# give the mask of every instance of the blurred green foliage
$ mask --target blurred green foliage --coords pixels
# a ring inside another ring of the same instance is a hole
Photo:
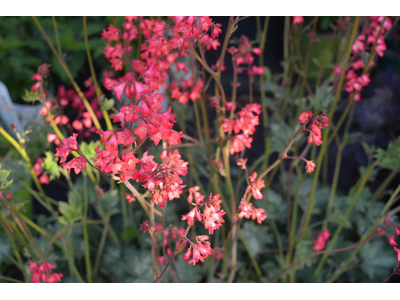
[[[35,23],[31,17],[0,17],[0,69],[0,81],[5,83],[10,93],[12,100],[17,103],[23,103],[21,96],[25,93],[22,91],[31,87],[33,82],[31,79],[32,75],[36,73],[37,67],[43,63],[53,64],[51,69],[53,84],[68,83],[68,79]],[[90,74],[87,64],[83,30],[83,22],[82,17],[56,17],[55,19],[59,35],[60,44],[65,62],[69,67],[73,77],[84,80],[88,78]],[[111,23],[119,22],[119,19],[111,17],[88,17],[88,30],[89,42],[96,70],[97,71],[108,69],[109,64],[102,54],[105,45],[105,41],[101,39],[101,33],[104,27]],[[40,17],[39,20],[54,44],[57,45],[56,36],[53,21],[51,17]]]

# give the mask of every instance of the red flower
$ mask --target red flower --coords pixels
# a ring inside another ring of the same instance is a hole
[[[79,158],[74,158],[70,161],[61,165],[70,173],[71,169],[75,169],[75,174],[79,174],[83,168],[83,170],[86,170],[86,165],[87,161],[86,157],[83,157]]]
[[[397,244],[395,240],[395,237],[393,235],[389,235],[391,236],[388,236],[388,240],[390,245],[393,246],[397,246]]]
[[[309,173],[313,172],[316,166],[316,164],[312,161],[307,161],[305,168],[306,172]]]
[[[309,122],[312,118],[313,117],[313,113],[310,111],[308,112],[307,111],[300,113],[299,118],[299,119],[302,124]]]
[[[39,178],[40,185],[41,184],[49,185],[50,181],[49,182],[49,178],[47,174],[42,174]]]
[[[197,208],[198,207],[194,207],[189,213],[185,215],[183,215],[181,220],[187,220],[188,225],[194,225],[194,220],[197,219],[198,221],[202,221],[202,217],[200,213]]]
[[[394,249],[396,252],[398,256],[398,259],[397,257],[399,264],[400,262],[400,249],[397,249],[395,246]]]
[[[299,24],[304,22],[304,20],[303,16],[293,16],[293,24]]]
[[[317,237],[318,238],[314,241],[313,250],[318,252],[324,250],[327,241],[330,237],[331,236],[329,231],[327,231],[329,230],[325,228],[320,232],[318,233]]]
[[[221,210],[220,203],[223,201],[219,199],[220,196],[221,195],[217,194],[213,196],[211,195],[210,194],[209,199],[205,202],[205,208],[202,215],[204,227],[209,230],[209,234],[213,234],[214,230],[219,229],[225,221],[223,220],[222,216],[226,214],[225,210]]]
[[[239,213],[238,214],[239,219],[244,217],[248,219],[252,218],[253,220],[257,220],[257,223],[261,224],[267,217],[268,216],[264,214],[265,210],[261,208],[255,208],[252,203],[247,203],[246,199],[242,199],[238,209]]]
[[[146,221],[145,221],[139,226],[139,230],[143,232],[144,233],[148,232],[149,230],[150,232],[150,227],[147,219]]]
[[[238,153],[244,150],[244,147],[251,148],[251,144],[253,140],[251,135],[253,135],[256,129],[255,127],[259,124],[259,116],[258,116],[261,112],[261,104],[247,104],[242,110],[235,115],[232,122],[226,118],[223,128],[225,132],[233,130],[235,134],[231,143],[231,146],[229,151],[231,155]],[[239,132],[243,132],[240,135]]]
[[[260,180],[254,180],[257,178],[257,174],[255,171],[250,178],[250,186],[251,192],[254,198],[257,199],[262,199],[263,197],[263,196],[260,190],[265,186],[264,180],[258,179]]]
[[[188,203],[192,203],[194,198],[196,205],[198,205],[204,200],[205,196],[198,192],[200,189],[200,187],[198,186],[194,186],[193,188],[189,188],[189,195],[187,201],[188,199]]]
[[[193,264],[194,267],[199,261],[204,262],[204,259],[209,255],[213,253],[213,251],[211,247],[210,246],[210,242],[207,241],[209,237],[205,235],[201,235],[203,236],[195,236],[196,243],[194,243],[190,241],[190,246],[188,250],[186,252],[184,256],[184,262],[188,261],[189,264]],[[191,261],[189,258],[192,257]]]
[[[61,282],[61,278],[63,277],[63,273],[53,273],[53,271],[52,270],[56,268],[56,265],[43,262],[44,263],[35,263],[30,261],[30,265],[29,266],[31,273],[32,282],[35,283],[45,282],[50,283],[57,282]]]
[[[308,138],[308,143],[312,143],[312,141],[315,145],[320,146],[322,143],[321,137],[322,138],[321,134],[321,130],[314,124],[312,124],[310,134]]]
[[[384,220],[384,223],[386,227],[389,227],[391,223],[390,218],[389,214],[388,216],[387,214]]]
[[[396,225],[395,227],[395,231],[396,235],[400,236],[400,225]]]
[[[341,66],[339,65],[337,65],[337,66],[333,68],[333,72],[336,74],[341,74],[342,70]]]
[[[55,156],[57,157],[61,157],[60,162],[60,163],[65,162],[71,151],[78,151],[78,147],[76,139],[76,137],[79,135],[74,133],[73,136],[63,140],[61,146],[57,148],[56,147],[56,152]]]
[[[125,193],[125,196],[129,204],[130,203],[135,202],[136,200],[136,199],[133,195],[129,193]]]

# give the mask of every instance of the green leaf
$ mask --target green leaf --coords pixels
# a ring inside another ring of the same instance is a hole
[[[381,149],[382,148],[377,149],[377,152],[375,156],[377,160],[380,167],[392,170],[397,170],[400,166],[400,143],[390,142],[388,146],[387,150]]]
[[[368,276],[371,279],[379,278],[381,280],[386,277],[391,273],[393,269],[396,265],[396,260],[397,256],[395,252],[392,247],[388,244],[386,240],[382,239],[377,239],[369,242],[368,246],[361,248],[360,255],[362,260],[361,264],[361,268]]]
[[[111,190],[102,195],[100,199],[101,207],[100,209],[103,214],[111,216],[119,213],[120,211],[119,207],[118,206],[120,199],[119,195],[117,190]]]
[[[99,103],[102,108],[106,110],[110,110],[115,104],[114,98],[108,99],[103,95],[99,97]]]
[[[335,209],[333,214],[332,216],[332,220],[337,224],[340,226],[344,226],[342,227],[348,229],[352,227],[351,222],[346,218],[343,215],[339,209]]]
[[[269,232],[269,228],[266,226],[257,224],[254,220],[250,220],[244,222],[243,228],[241,232],[245,240],[253,255],[257,254],[263,249],[265,249],[266,244],[271,244],[273,240]],[[261,231],[264,234],[260,234]]]
[[[58,158],[54,156],[54,154],[48,151],[46,153],[45,151],[45,156],[44,160],[43,165],[42,165],[46,174],[49,175],[49,179],[51,180],[58,179],[60,176],[60,167],[58,164]]]
[[[3,190],[8,190],[11,186],[13,182],[13,180],[11,180],[5,183],[2,183],[1,187],[0,189]]]
[[[312,241],[310,240],[303,240],[298,243],[296,249],[296,253],[294,261],[298,261],[314,253],[312,249]],[[302,269],[305,267],[311,267],[316,259],[318,258],[314,257],[303,261],[304,262],[299,263],[296,265],[296,269]]]
[[[4,170],[0,170],[0,182],[2,182],[6,180],[10,173],[10,171]]]
[[[30,90],[29,92],[29,90],[25,90],[25,95],[22,96],[22,99],[27,102],[34,102],[36,101],[38,97],[38,94],[35,90],[35,92]]]
[[[310,101],[316,109],[322,111],[326,110],[330,107],[334,100],[333,90],[333,86],[329,86],[328,83],[325,83],[320,86],[316,88],[316,91],[315,96],[311,96],[309,97]]]
[[[91,141],[89,144],[85,142],[82,142],[80,145],[80,149],[89,161],[93,161],[93,160],[97,155],[95,151],[96,148],[100,145],[100,141],[99,140],[97,141]]]
[[[272,151],[276,151],[280,153],[285,149],[293,137],[295,130],[290,127],[286,122],[280,121],[275,118],[271,118],[270,128],[271,142],[271,149]]]
[[[363,212],[365,212],[369,206],[370,205],[369,200],[371,196],[371,192],[370,192],[369,188],[364,187],[361,191],[360,195],[359,195],[357,200],[356,200],[354,208],[358,211]],[[349,205],[355,195],[357,190],[357,187],[352,187],[349,192],[349,193],[347,197],[347,202]]]
[[[60,222],[64,224],[70,224],[76,221],[81,219],[83,214],[83,204],[82,193],[76,190],[74,190],[69,192],[68,197],[68,203],[66,202],[59,202],[59,211],[61,212],[62,216],[61,218],[60,216]]]
[[[287,217],[286,210],[287,204],[283,201],[282,196],[282,195],[277,193],[272,190],[265,190],[267,191],[263,191],[263,201],[258,201],[254,204],[264,209],[265,209],[265,213],[268,217],[269,219],[273,219],[278,221],[281,222],[286,222],[286,215]]]
[[[7,180],[11,172],[12,171],[4,170],[6,169],[1,169],[1,163],[0,165],[0,190],[5,190],[9,189],[13,181],[11,178],[11,180]]]

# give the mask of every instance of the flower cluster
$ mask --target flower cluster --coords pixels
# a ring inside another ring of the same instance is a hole
[[[167,258],[172,256],[172,252],[173,253],[171,249],[174,242],[174,248],[177,249],[180,243],[185,232],[185,228],[181,227],[179,229],[175,227],[162,230],[162,225],[161,223],[157,223],[155,227],[156,231],[158,231],[159,232],[162,239],[161,246],[162,247],[164,251],[164,255],[162,256],[158,256],[158,263],[162,263],[166,262]]]
[[[176,198],[179,198],[185,185],[181,185],[183,181],[179,176],[186,176],[188,167],[187,169],[188,162],[182,161],[180,153],[176,150],[163,150],[160,156],[163,161],[164,162],[156,166],[153,171],[147,173],[146,177],[147,181],[143,186],[152,192],[153,202],[164,208],[164,201],[170,201]],[[149,167],[153,169],[153,165],[151,161],[143,161],[142,167]]]
[[[125,17],[125,22],[120,30],[112,25],[103,31],[102,38],[108,40],[104,53],[105,57],[110,61],[114,70],[119,71],[123,69],[124,62],[132,67],[133,72],[129,72],[119,79],[113,79],[109,73],[105,77],[105,87],[110,90],[113,89],[119,99],[118,94],[122,94],[124,87],[119,86],[126,83],[127,80],[133,80],[137,82],[139,78],[149,79],[149,77],[143,75],[148,71],[149,67],[153,70],[152,76],[157,76],[162,86],[166,87],[166,81],[168,77],[168,71],[174,64],[178,71],[188,72],[188,65],[178,59],[188,57],[188,50],[189,44],[197,40],[207,49],[216,49],[220,44],[216,39],[221,31],[221,24],[215,24],[211,18],[205,16],[195,17],[192,16],[188,17],[169,17],[174,25],[167,24],[164,20],[151,20],[140,17]],[[132,60],[129,54],[134,50],[130,44],[138,35],[138,28],[145,38],[140,47],[141,54],[140,55],[141,60]],[[194,83],[193,90],[189,94],[193,100],[201,83]],[[182,96],[175,90],[175,96],[182,101],[188,97],[185,91]],[[158,83],[151,87],[158,91]]]
[[[259,116],[261,112],[261,104],[247,104],[243,109],[234,116],[232,120],[226,119],[223,125],[224,132],[229,132],[233,130],[235,134],[232,139],[231,144],[229,151],[230,154],[238,153],[244,150],[244,147],[251,148],[251,144],[253,140],[252,136],[257,128],[255,128],[259,123]]]
[[[45,92],[43,96],[46,101],[43,107],[39,110],[39,114],[44,115],[47,122],[51,122],[51,117],[52,116],[54,123],[59,126],[64,125],[69,126],[70,122],[70,118],[63,112],[70,108],[76,113],[73,117],[72,128],[77,132],[85,137],[89,137],[95,130],[90,114],[86,109],[81,98],[74,89],[67,89],[62,85],[57,87],[57,92],[54,96],[47,99]],[[87,99],[97,118],[101,120],[103,116],[98,99],[95,92],[95,88],[93,84],[93,80],[90,78],[84,82],[87,89],[83,93],[84,97]],[[49,143],[54,141],[57,146],[61,144],[61,142],[55,133],[50,133],[46,136]],[[37,73],[31,78],[39,81],[32,86],[32,90],[36,91],[40,85],[42,76]],[[51,112],[51,116],[48,113]]]
[[[215,229],[219,229],[224,221],[222,217],[226,212],[222,210],[220,204],[223,201],[219,199],[220,195],[217,194],[213,196],[211,194],[208,199],[204,201],[204,195],[202,200],[198,200],[199,196],[197,199],[200,204],[196,204],[194,208],[187,214],[182,216],[182,220],[186,220],[189,226],[194,225],[195,219],[203,223],[204,227],[209,230],[209,234],[213,234]],[[200,208],[204,206],[203,214],[201,213]]]
[[[221,217],[227,213],[223,209],[222,211],[220,205],[222,201],[219,199],[220,195],[218,194],[209,196],[207,200],[204,200],[205,197],[198,192],[199,188],[197,186],[188,190],[189,192],[188,202],[191,203],[195,200],[195,207],[187,214],[182,216],[182,220],[187,221],[188,226],[193,226],[195,220],[203,223],[205,229],[208,229],[209,234],[213,234],[215,230],[219,229],[225,221]],[[189,239],[185,237],[186,241],[189,242],[189,247],[184,256],[184,262],[188,261],[191,256],[192,258],[189,263],[195,265],[198,261],[204,262],[204,260],[208,255],[214,253],[208,241],[207,241],[209,237],[205,235],[195,236]],[[203,213],[200,209],[204,206]],[[191,241],[195,239],[195,243]]]
[[[63,140],[61,144],[57,149],[56,147],[56,152],[55,156],[60,158],[60,162],[64,168],[68,170],[70,174],[71,169],[75,169],[75,174],[79,174],[80,173],[82,169],[86,171],[86,165],[87,161],[86,157],[74,158],[70,161],[66,163],[65,162],[72,151],[80,153],[78,146],[76,138],[79,135],[74,133],[73,136]]]
[[[33,169],[35,174],[39,179],[40,184],[44,184],[47,185],[50,183],[48,175],[43,172],[43,168],[42,166],[44,162],[43,158],[38,158],[36,162],[33,167]]]
[[[44,282],[48,283],[61,282],[61,278],[63,277],[63,273],[53,273],[53,269],[55,269],[57,265],[53,264],[45,263],[46,262],[39,263],[31,262],[30,260],[30,264],[29,266],[31,273],[31,278],[33,283],[37,283]]]
[[[304,22],[304,20],[303,16],[293,16],[293,24],[299,24]]]
[[[308,143],[313,143],[318,146],[322,145],[322,140],[321,129],[323,129],[329,126],[329,118],[323,115],[313,116],[313,114],[314,113],[305,111],[305,112],[300,113],[299,119],[302,124],[305,124],[312,120],[312,123],[309,130],[307,130],[310,134],[308,138]]]
[[[257,173],[255,172],[249,177],[250,183],[250,190],[252,194],[255,199],[262,199],[263,197],[263,196],[260,190],[265,187],[265,185],[264,180],[260,179],[257,180]]]
[[[196,81],[194,77],[190,76],[189,78],[185,79],[181,79],[182,86],[180,89],[178,83],[174,81],[171,81],[170,85],[171,93],[171,98],[173,99],[177,99],[179,103],[185,104],[186,103],[190,100],[194,101],[200,98],[200,93],[202,92],[203,88],[203,81],[200,79]]]
[[[381,236],[386,236],[390,245],[394,248],[393,249],[397,254],[397,260],[398,260],[395,270],[396,273],[399,274],[400,270],[396,270],[396,269],[400,264],[400,249],[397,248],[398,244],[395,240],[395,236],[387,233],[384,231],[387,229],[391,226],[391,222],[389,214],[385,216],[384,222],[385,228],[382,228],[378,227],[377,230],[377,234]],[[400,224],[396,224],[394,230],[396,235],[400,237]]]
[[[247,203],[246,199],[242,199],[238,209],[239,212],[238,215],[239,218],[243,218],[243,217],[248,219],[252,218],[253,220],[257,220],[257,223],[260,224],[268,217],[264,214],[265,210],[261,208],[255,208],[252,203]]]
[[[194,199],[197,206],[198,205],[204,200],[204,198],[206,197],[199,192],[200,188],[199,186],[195,186],[191,188],[189,188],[189,195],[187,199],[189,204],[190,203],[192,203]]]
[[[329,239],[331,235],[328,229],[326,228],[325,228],[320,232],[319,232],[315,241],[314,242],[313,246],[313,250],[317,252],[324,250],[326,245],[327,240]]]
[[[188,249],[184,255],[184,262],[188,261],[189,264],[193,264],[194,267],[199,261],[204,262],[204,259],[214,252],[210,245],[210,242],[208,242],[209,237],[205,235],[200,235],[202,236],[196,236],[194,237],[195,243],[188,239],[190,245]],[[192,257],[191,261],[189,258]]]
[[[344,89],[349,93],[354,95],[354,100],[360,101],[361,97],[360,93],[362,89],[370,83],[370,79],[369,74],[366,74],[365,63],[361,55],[363,52],[368,56],[370,56],[376,40],[376,45],[374,50],[378,55],[382,57],[386,48],[384,37],[385,32],[389,30],[392,26],[392,21],[388,16],[384,22],[384,17],[380,16],[381,17],[369,17],[369,21],[368,25],[364,27],[360,35],[356,39],[352,47],[352,60],[353,62],[350,67],[346,72],[345,79],[346,81]],[[337,65],[335,72],[340,74],[341,70]],[[381,25],[384,27],[380,30]]]
[[[242,65],[247,65],[247,74],[252,78],[257,75],[263,75],[265,70],[261,67],[254,65],[253,64],[255,58],[253,54],[260,55],[262,50],[259,48],[254,48],[247,36],[242,35],[239,40],[238,48],[231,46],[227,51],[232,55],[234,66],[235,71],[239,74],[243,73],[243,69]]]

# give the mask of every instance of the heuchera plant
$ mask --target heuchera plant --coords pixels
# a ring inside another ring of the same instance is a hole
[[[238,238],[245,242],[239,228],[245,219],[251,219],[258,224],[267,223],[267,211],[251,200],[268,201],[264,196],[280,163],[288,160],[291,164],[290,179],[295,171],[300,179],[302,172],[315,173],[315,181],[301,222],[291,221],[290,200],[292,190],[288,189],[288,245],[284,260],[282,246],[279,245],[283,269],[272,281],[294,279],[297,265],[308,259],[323,254],[315,273],[317,277],[329,253],[356,249],[376,236],[386,236],[398,257],[397,266],[388,279],[399,272],[400,256],[395,236],[385,232],[392,226],[400,236],[400,226],[391,224],[389,216],[384,220],[385,228],[379,228],[379,218],[372,233],[378,228],[377,233],[366,235],[358,244],[342,249],[331,249],[343,226],[339,224],[333,236],[328,228],[326,219],[315,235],[311,237],[309,223],[314,207],[313,199],[324,153],[347,116],[349,108],[332,130],[330,124],[342,89],[349,94],[349,104],[361,100],[360,91],[370,83],[369,71],[375,54],[383,57],[386,47],[383,35],[392,27],[392,19],[388,17],[368,17],[359,28],[359,17],[339,19],[334,27],[338,32],[350,27],[348,48],[343,51],[343,59],[333,68],[331,77],[336,93],[328,110],[307,106],[296,113],[295,131],[276,160],[270,165],[267,153],[261,168],[249,165],[244,153],[253,146],[257,129],[267,125],[269,115],[264,86],[267,74],[262,60],[269,18],[265,22],[263,30],[259,18],[260,43],[253,43],[247,36],[234,37],[235,30],[246,17],[230,17],[226,28],[206,16],[174,17],[164,18],[125,17],[121,26],[111,24],[103,30],[101,37],[106,43],[104,54],[112,70],[102,70],[103,87],[117,99],[116,103],[104,95],[94,72],[87,36],[86,40],[92,77],[85,82],[86,91],[81,91],[77,83],[69,76],[74,89],[59,86],[55,95],[50,95],[46,84],[50,73],[49,65],[43,64],[32,78],[35,82],[26,98],[44,104],[40,112],[54,131],[47,135],[48,142],[56,145],[54,157],[65,171],[60,170],[72,188],[71,171],[91,180],[98,197],[102,197],[117,184],[131,193],[122,193],[129,204],[138,201],[147,217],[134,228],[151,237],[154,283],[162,279],[179,254],[183,253],[183,261],[195,266],[211,256],[217,263],[211,273],[214,274],[219,262],[223,264],[221,278],[233,283],[237,272]],[[44,204],[57,220],[70,226],[82,225],[85,242],[85,262],[89,283],[92,279],[86,216],[90,200],[83,202],[77,212],[67,211],[73,202],[58,205],[64,219],[58,219],[52,199],[46,197],[41,185],[49,185],[51,178],[45,168],[51,157],[39,158],[32,167],[22,146],[2,129],[1,133],[12,142],[27,162],[40,195],[45,199]],[[34,252],[29,266],[31,282],[54,282],[62,280],[63,274],[53,272],[57,265],[48,262],[49,250],[44,256]],[[188,150],[186,162],[179,149],[189,146],[204,150],[208,165],[205,171],[212,183],[206,190],[196,174],[196,163]],[[180,124],[176,103],[184,107],[192,106],[198,134],[190,134],[185,129],[185,121]],[[168,221],[168,201],[181,201],[186,198],[190,209],[179,215],[179,224]],[[100,207],[97,212],[105,226],[94,271],[98,271],[111,214]],[[238,88],[242,85],[241,78],[248,78],[249,95],[247,104],[239,101]],[[231,79],[230,100],[221,80],[227,64],[232,65],[233,74],[224,74]],[[309,240],[313,254],[298,259],[299,242]],[[231,166],[235,166],[241,173],[243,185],[233,186]],[[253,87],[259,81],[263,100],[254,104]],[[297,32],[304,21],[303,16],[292,17],[291,27]],[[68,69],[60,53],[49,40],[56,57],[68,75]],[[211,63],[206,60],[207,51],[220,51],[219,59]],[[284,84],[290,88],[295,60],[285,75]],[[302,81],[301,89],[310,90],[306,70],[298,76]],[[88,151],[84,138],[99,139],[92,151]],[[215,129],[210,125],[207,105],[215,111]],[[3,204],[12,212],[13,208],[9,203],[12,196],[0,194]],[[314,20],[309,44],[318,42],[314,37],[317,20]],[[256,260],[245,244],[257,273],[261,272]],[[308,142],[299,156],[299,142],[302,138]],[[74,263],[69,260],[71,270],[83,281]],[[316,146],[321,148],[319,156],[307,152]],[[279,120],[284,121],[287,94]],[[74,110],[74,121],[68,117],[67,110]],[[223,235],[223,246],[218,244],[219,234]],[[47,36],[38,20],[34,18],[43,34]],[[354,204],[351,204],[344,218],[349,216]],[[297,201],[292,215],[297,218]],[[227,190],[220,190],[221,178]],[[56,241],[61,234],[52,239],[49,249]],[[23,222],[22,232],[29,234]],[[333,204],[329,201],[327,217]],[[299,161],[302,165],[301,169],[295,168]],[[400,192],[396,190],[389,202]],[[23,217],[15,213],[16,221]],[[201,126],[199,106],[203,117]],[[309,57],[302,67],[307,68]],[[171,271],[169,275],[172,280],[175,274]],[[271,226],[276,229],[274,217]],[[189,172],[192,179],[185,180]]]

